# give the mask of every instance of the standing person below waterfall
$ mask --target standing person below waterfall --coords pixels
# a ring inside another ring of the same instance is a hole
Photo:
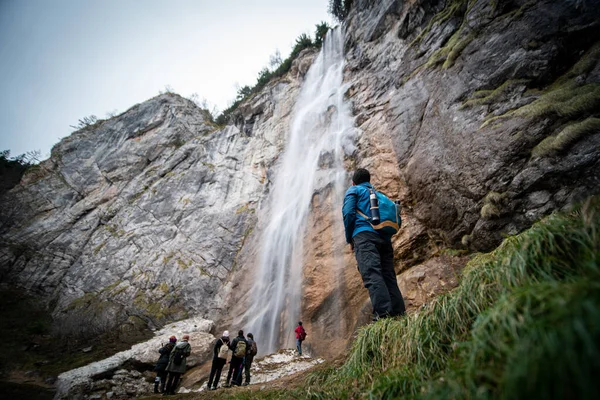
[[[166,368],[167,368],[170,358],[170,354],[172,350],[175,346],[177,340],[175,336],[171,336],[166,344],[158,350],[160,355],[154,370],[157,375],[155,379],[154,388],[154,393],[159,393],[159,384],[160,386],[160,392],[164,393],[165,389],[167,374]]]
[[[208,390],[216,390],[223,368],[226,363],[228,357],[229,349],[228,347],[229,343],[229,331],[225,330],[223,333],[222,337],[216,341],[214,346],[213,353],[213,357],[211,370],[208,383]]]
[[[307,334],[306,333],[305,329],[303,328],[302,323],[300,320],[295,330],[297,350],[300,356],[302,355],[302,343],[305,339]]]
[[[237,337],[233,339],[233,340],[229,347],[233,352],[228,373],[226,382],[225,387],[230,387],[233,385],[240,386],[242,378],[241,374],[241,370],[243,363],[244,357],[246,356],[247,346],[247,342],[244,336],[243,330],[240,330]]]
[[[165,395],[166,394],[175,394],[181,375],[186,372],[186,362],[187,358],[191,353],[191,345],[188,343],[189,339],[189,335],[184,335],[181,342],[177,343],[171,352],[169,363],[167,367],[168,377]]]
[[[375,190],[370,183],[370,172],[363,168],[356,170],[352,178],[353,185],[346,192],[342,209],[346,240],[354,251],[358,266],[364,285],[368,290],[374,312],[374,320],[391,316],[403,315],[405,311],[405,305],[398,285],[393,262],[393,248],[391,242],[391,237],[377,231],[372,226],[362,215],[371,215],[370,192]]]
[[[252,333],[247,333],[247,344],[248,346],[245,358],[244,359],[243,369],[245,373],[245,381],[242,386],[248,386],[250,382],[250,370],[254,357],[257,353],[257,346]]]

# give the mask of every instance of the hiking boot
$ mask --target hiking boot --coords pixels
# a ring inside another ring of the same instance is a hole
[[[241,385],[244,386],[248,386],[249,384],[249,382],[245,382]]]
[[[225,388],[230,388],[231,386],[231,384],[229,383],[227,383],[222,386]]]

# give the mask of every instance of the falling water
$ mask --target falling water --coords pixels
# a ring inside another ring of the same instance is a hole
[[[269,201],[270,219],[262,235],[259,271],[253,292],[256,300],[252,307],[250,324],[264,352],[270,353],[290,343],[289,337],[300,314],[301,306],[303,257],[303,240],[312,197],[316,190],[331,186],[340,206],[334,209],[335,215],[339,220],[345,173],[343,166],[343,155],[354,150],[353,143],[355,132],[350,106],[344,99],[343,70],[344,66],[343,43],[343,30],[339,27],[329,32],[320,52],[307,74],[295,106],[286,147],[277,172]]]

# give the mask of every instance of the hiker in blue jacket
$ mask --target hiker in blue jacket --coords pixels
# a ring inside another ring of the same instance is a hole
[[[370,183],[370,172],[363,168],[356,170],[352,178],[353,185],[346,192],[342,210],[345,229],[346,240],[354,251],[358,266],[364,285],[368,290],[373,308],[374,320],[385,317],[403,315],[405,311],[405,305],[397,281],[393,261],[393,250],[391,242],[391,237],[376,231],[370,224],[367,219],[357,213],[357,209],[364,215],[370,215],[369,189],[374,190]]]

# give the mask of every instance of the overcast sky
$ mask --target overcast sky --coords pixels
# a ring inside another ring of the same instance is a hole
[[[236,85],[254,85],[258,72],[268,64],[270,55],[279,49],[283,59],[288,56],[296,37],[303,33],[314,35],[315,25],[321,21],[332,22],[327,12],[328,0],[36,0],[0,0],[0,151],[9,149],[14,156],[33,150],[40,150],[44,158],[48,156],[52,146],[73,131],[68,125],[76,125],[79,119],[93,114],[100,118],[113,111],[122,112],[134,105],[155,96],[168,85],[177,93],[187,97],[194,93],[223,110],[236,96]]]

